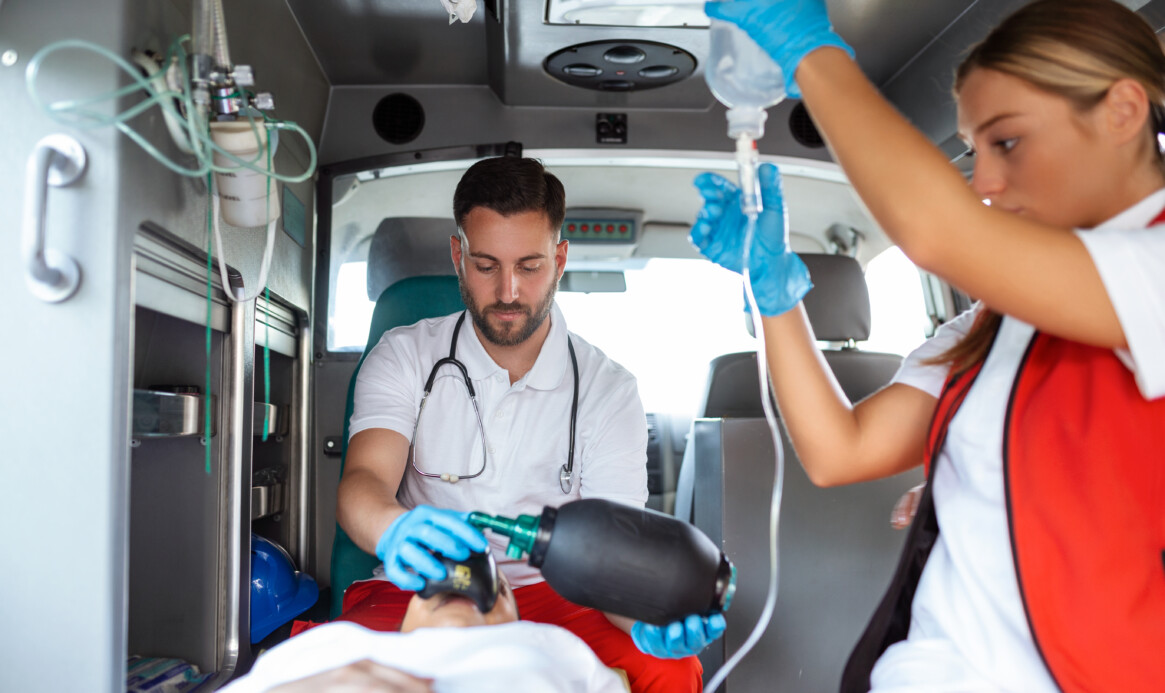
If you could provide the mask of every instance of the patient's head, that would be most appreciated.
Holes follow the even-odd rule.
[[[513,593],[508,582],[498,569],[489,550],[484,553],[473,553],[466,559],[458,561],[439,555],[434,556],[445,565],[447,578],[436,582],[430,581],[410,602],[400,631],[405,632],[426,627],[450,627],[499,624],[518,620],[517,608]]]
[[[508,580],[501,573],[497,599],[492,608],[487,613],[482,613],[476,603],[469,598],[453,592],[438,593],[428,598],[422,598],[419,593],[412,597],[401,627],[401,632],[409,632],[420,628],[435,627],[463,627],[485,625],[495,625],[518,621],[518,611],[516,601]]]

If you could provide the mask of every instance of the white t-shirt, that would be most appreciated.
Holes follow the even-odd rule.
[[[579,393],[572,491],[565,495],[560,488],[559,474],[568,457],[569,433],[574,385],[565,321],[556,304],[550,314],[551,328],[535,364],[529,372],[511,386],[507,371],[490,359],[467,316],[459,334],[456,355],[465,366],[475,391],[486,438],[486,463],[481,476],[452,483],[422,476],[407,465],[397,499],[407,508],[424,505],[514,517],[520,514],[539,515],[545,505],[557,506],[581,498],[599,497],[641,507],[647,500],[646,450],[648,439],[646,420],[634,376],[585,340],[571,333],[579,369]],[[411,440],[426,381],[435,362],[448,355],[456,321],[462,312],[387,331],[359,369],[349,435],[371,428],[391,429]],[[441,367],[422,416],[415,447],[416,465],[425,472],[470,475],[482,467],[482,445],[477,419],[459,370],[451,365]],[[541,581],[539,570],[504,556],[508,539],[488,534],[500,567],[515,587]]]
[[[931,483],[940,534],[926,564],[914,598],[908,638],[891,646],[879,659],[870,677],[875,693],[915,693],[1001,691],[1020,693],[1053,693],[1058,690],[1035,648],[1018,590],[1004,502],[1002,439],[1006,406],[1019,364],[1034,332],[1033,327],[1011,317],[1004,317],[994,345],[966,399],[953,419]],[[1092,231],[1077,231],[1097,266],[1130,346],[1115,352],[1135,375],[1141,393],[1149,400],[1165,396],[1165,359],[1160,355],[1165,333],[1165,226],[1144,229],[1165,206],[1165,193],[1162,189]],[[949,368],[920,363],[952,346],[970,329],[979,305],[940,328],[937,334],[908,357],[894,380],[939,396]]]
[[[433,689],[439,693],[509,693],[513,691],[540,691],[568,693],[625,693],[623,681],[596,657],[585,642],[561,627],[521,621],[502,625],[455,628],[425,628],[406,633],[372,631],[352,623],[338,622],[316,627],[271,649],[259,658],[250,672],[222,689],[224,693],[263,693],[271,688],[365,659],[401,670],[418,677],[435,679]]]

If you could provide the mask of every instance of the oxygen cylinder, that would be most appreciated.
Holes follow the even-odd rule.
[[[710,539],[693,526],[665,514],[599,499],[582,499],[555,508],[546,506],[539,517],[524,515],[514,519],[471,512],[469,523],[512,538],[506,554],[516,559],[528,552],[528,564],[540,569],[546,582],[567,601],[661,626],[694,613],[704,615],[728,610],[735,587],[735,567]]]

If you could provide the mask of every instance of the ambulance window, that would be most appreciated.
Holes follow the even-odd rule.
[[[905,355],[925,341],[930,323],[923,294],[922,279],[918,268],[895,246],[882,252],[867,264],[865,274],[871,305],[871,330],[870,339],[859,344],[861,349]]]
[[[642,269],[625,269],[627,292],[582,294],[559,292],[557,300],[571,329],[635,374],[646,411],[691,415],[703,394],[710,361],[721,354],[752,349],[754,344],[746,329],[741,277],[702,259],[650,259]]]
[[[351,261],[339,266],[332,295],[329,302],[328,331],[328,350],[335,352],[349,351],[362,352],[366,345],[375,302],[367,297],[367,261]]]
[[[697,409],[704,393],[710,360],[723,354],[756,349],[756,344],[747,331],[741,277],[704,260],[652,259],[641,269],[625,269],[627,292],[601,295],[559,292],[557,299],[571,330],[581,335],[635,375],[646,411],[691,416]],[[877,256],[869,265],[866,276],[871,298],[872,320],[871,339],[858,345],[861,349],[907,354],[926,339],[927,318],[919,270],[895,247]]]

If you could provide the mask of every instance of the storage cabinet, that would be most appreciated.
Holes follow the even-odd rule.
[[[301,340],[306,333],[304,317],[274,297],[240,305],[227,300],[216,269],[208,284],[205,253],[148,224],[135,237],[135,304],[132,327],[134,350],[129,535],[128,653],[137,655],[180,658],[216,675],[220,684],[250,666],[250,550],[252,530],[290,549],[301,564],[304,543],[297,526],[305,515],[303,483],[307,457],[301,417],[307,403],[307,372],[302,362],[311,355]]]

